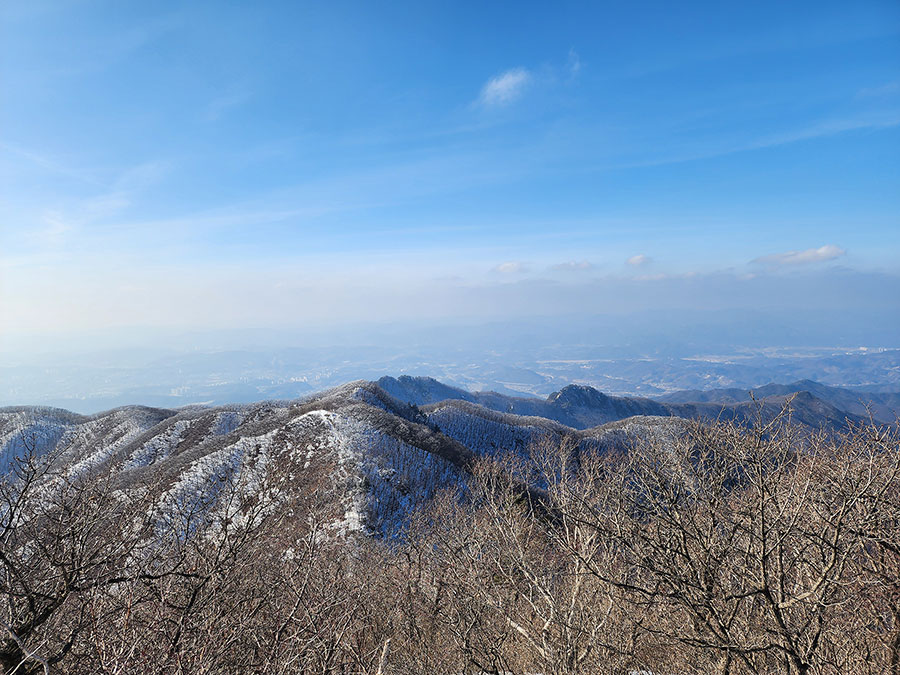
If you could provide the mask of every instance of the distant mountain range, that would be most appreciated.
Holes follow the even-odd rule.
[[[900,393],[885,393],[854,390],[824,385],[810,380],[802,380],[788,384],[770,384],[749,390],[730,388],[701,390],[686,390],[656,397],[657,400],[669,403],[695,402],[729,404],[751,401],[751,397],[757,400],[775,397],[787,397],[799,392],[805,392],[841,411],[866,418],[871,415],[874,420],[885,423],[894,423],[900,416]]]
[[[728,389],[678,392],[654,399],[638,397],[609,396],[589,386],[569,385],[543,399],[510,396],[493,392],[470,392],[446,385],[430,377],[399,376],[379,378],[378,385],[397,399],[421,406],[449,399],[468,401],[499,412],[547,418],[577,429],[583,429],[637,415],[748,421],[760,414],[764,417],[778,413],[790,397],[794,420],[809,427],[846,428],[848,423],[859,423],[867,420],[870,412],[874,420],[881,423],[894,423],[900,415],[900,394],[858,392],[819,384],[808,380],[786,385],[773,384],[753,390]]]
[[[298,400],[210,407],[200,406],[173,409],[127,406],[87,417],[56,408],[20,407],[0,408],[0,471],[27,448],[51,457],[61,475],[87,475],[96,470],[112,470],[123,491],[153,482],[164,486],[159,495],[160,508],[174,507],[186,499],[213,509],[223,481],[278,499],[294,490],[309,490],[313,473],[339,501],[343,514],[340,526],[388,536],[403,524],[411,508],[444,487],[465,485],[472,462],[479,456],[527,452],[532,443],[546,436],[570,439],[577,447],[603,450],[624,445],[647,436],[674,438],[690,418],[746,421],[774,416],[792,395],[793,420],[804,427],[840,430],[864,421],[860,413],[868,404],[878,422],[892,422],[898,394],[859,394],[810,382],[762,387],[751,396],[738,391],[700,392],[706,400],[678,402],[695,394],[687,392],[661,400],[608,396],[588,386],[568,385],[543,400],[486,392],[471,393],[431,378],[403,376],[351,383]]]

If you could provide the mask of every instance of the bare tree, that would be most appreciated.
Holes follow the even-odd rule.
[[[179,573],[178,561],[166,565],[143,548],[154,528],[148,509],[149,486],[125,496],[117,487],[109,468],[78,474],[56,466],[54,453],[39,453],[35,445],[26,440],[23,451],[11,458],[0,480],[0,595],[3,599],[0,619],[6,634],[0,641],[0,664],[6,671],[45,669],[61,661],[78,645],[98,610],[95,597],[128,582]]]
[[[889,600],[896,593],[897,577],[883,571],[895,564],[900,463],[896,437],[884,432],[856,430],[845,437],[800,436],[786,415],[750,430],[728,424],[696,425],[674,442],[641,441],[620,457],[585,457],[577,475],[551,490],[552,508],[572,520],[591,526],[606,543],[606,555],[593,559],[559,537],[555,540],[587,565],[594,575],[626,592],[642,630],[665,651],[682,649],[684,669],[705,672],[712,668],[721,673],[781,670],[799,673],[883,672],[886,660],[897,659],[883,650],[896,642],[896,618]],[[865,605],[859,599],[868,590]]]

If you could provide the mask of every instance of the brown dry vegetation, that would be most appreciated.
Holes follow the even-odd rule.
[[[25,453],[0,484],[0,665],[7,673],[625,673],[636,669],[662,673],[900,673],[900,450],[895,433],[866,426],[843,436],[800,436],[784,417],[749,430],[727,424],[695,425],[677,440],[646,439],[620,454],[579,454],[575,447],[548,441],[530,449],[530,457],[477,462],[466,494],[445,493],[418,511],[400,541],[341,535],[331,525],[341,514],[324,465],[304,476],[293,501],[273,511],[227,482],[215,518],[194,504],[164,518],[152,508],[161,486],[149,483],[125,496],[109,474],[69,480],[49,475],[51,462]]]

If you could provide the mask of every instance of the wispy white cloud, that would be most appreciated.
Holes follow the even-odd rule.
[[[879,86],[864,88],[857,93],[857,96],[861,98],[890,96],[900,93],[900,81],[892,81]]]
[[[651,258],[643,254],[638,254],[628,258],[626,262],[629,265],[637,267],[647,265],[652,261]]]
[[[578,54],[574,49],[570,49],[569,51],[566,65],[570,78],[575,78],[582,68],[582,63]]]
[[[513,102],[519,98],[532,81],[533,77],[529,70],[521,67],[517,67],[506,71],[489,79],[482,88],[479,98],[480,103],[486,106],[492,107],[505,105]]]
[[[797,250],[763,256],[757,258],[750,262],[761,264],[772,266],[782,266],[801,265],[832,260],[845,255],[846,251],[835,245],[824,245],[817,248],[812,248],[804,250]]]
[[[221,94],[208,103],[206,107],[204,116],[207,121],[212,122],[218,120],[229,110],[239,106],[246,102],[250,97],[249,92],[242,88],[236,87],[232,87]]]
[[[585,271],[593,269],[593,264],[586,260],[578,261],[573,260],[552,265],[550,269],[554,271],[574,272]]]
[[[89,229],[104,223],[112,226],[111,220],[118,218],[130,210],[135,200],[162,180],[167,173],[167,163],[152,161],[126,168],[110,183],[106,183],[104,191],[71,200],[64,206],[52,206],[35,213],[30,223],[21,225],[17,239],[32,253],[54,253],[78,239],[83,246],[90,246]],[[109,241],[101,241],[102,245],[107,246]]]
[[[757,138],[743,142],[703,148],[699,148],[695,151],[661,156],[643,160],[608,164],[603,168],[608,169],[636,168],[662,166],[709,159],[740,153],[778,147],[795,143],[829,137],[854,131],[891,129],[900,126],[900,111],[890,111],[874,115],[865,115],[853,118],[826,120],[811,125],[807,127]]]
[[[45,154],[28,148],[25,148],[5,142],[0,142],[0,154],[5,153],[14,154],[36,166],[53,173],[65,176],[92,185],[102,186],[103,182],[86,171],[67,166],[56,159]]]
[[[60,212],[53,210],[49,210],[44,212],[41,218],[42,223],[41,227],[29,233],[26,238],[32,243],[42,248],[57,248],[64,243],[68,235],[74,228],[73,224],[66,219]]]
[[[494,272],[505,275],[512,275],[524,273],[528,271],[528,266],[524,262],[518,261],[508,261],[500,264],[493,268]]]
[[[796,142],[837,135],[842,133],[868,129],[885,129],[900,126],[900,111],[891,111],[886,114],[867,115],[856,118],[827,120],[804,129],[771,136],[761,139],[746,149],[761,149],[783,145]]]

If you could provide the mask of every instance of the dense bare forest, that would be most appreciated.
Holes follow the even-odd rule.
[[[331,477],[340,466],[319,461],[299,473],[274,463],[265,468],[265,488],[248,491],[226,476],[163,510],[157,497],[168,488],[162,478],[124,487],[109,466],[72,474],[24,438],[0,482],[0,663],[7,673],[622,673],[900,673],[900,448],[895,430],[862,425],[842,434],[801,432],[785,415],[755,426],[691,423],[676,437],[646,437],[619,451],[595,451],[553,435],[537,440],[524,452],[479,459],[468,465],[469,480],[416,507],[402,532],[380,537],[337,526],[346,513]]]

